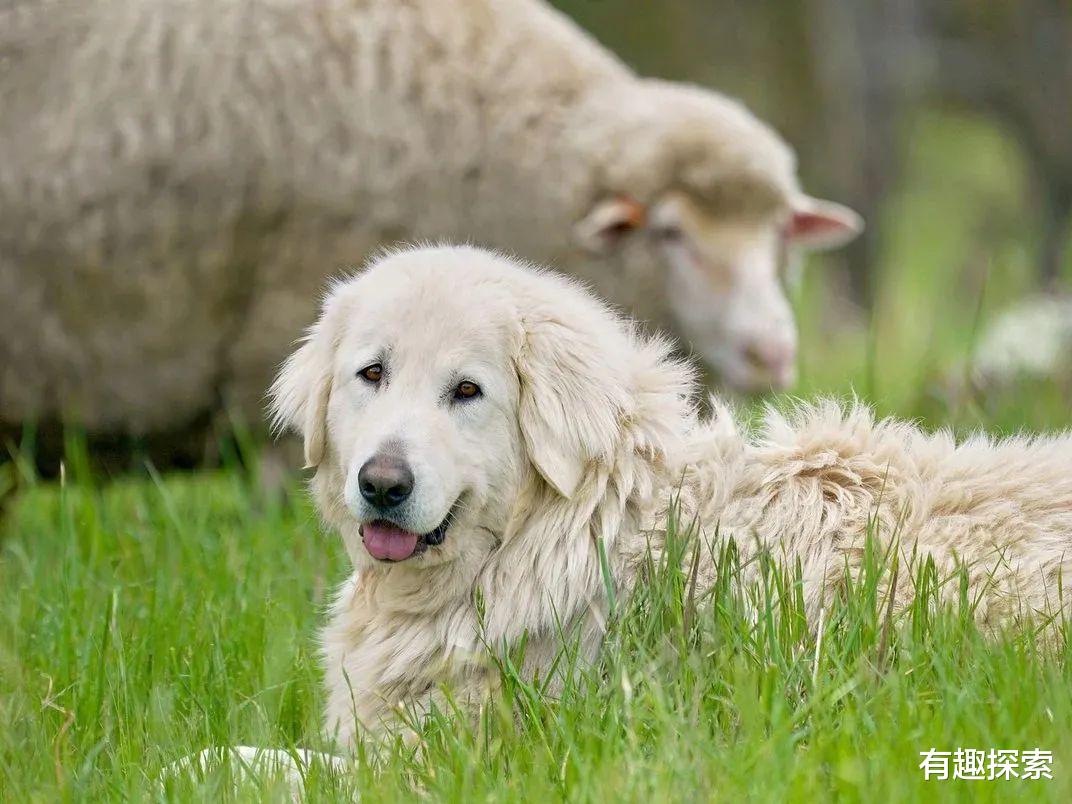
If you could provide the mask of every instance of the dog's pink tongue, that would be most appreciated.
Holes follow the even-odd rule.
[[[419,536],[387,523],[373,522],[363,525],[362,530],[364,544],[368,552],[376,559],[399,561],[411,556],[416,548]]]

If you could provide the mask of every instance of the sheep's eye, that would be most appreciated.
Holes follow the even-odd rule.
[[[622,238],[629,234],[635,229],[635,225],[629,221],[617,221],[606,227],[605,232],[609,238],[618,239]]]
[[[653,233],[656,239],[665,243],[673,243],[682,240],[682,232],[680,228],[670,225],[665,225],[655,229]]]
[[[455,400],[468,400],[481,395],[481,390],[479,386],[472,382],[468,381],[462,381],[456,387],[453,395]]]
[[[378,363],[375,363],[359,371],[358,375],[368,382],[373,384],[377,384],[381,381],[383,373],[382,365]]]

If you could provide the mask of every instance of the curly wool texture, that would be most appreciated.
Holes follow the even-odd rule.
[[[586,279],[644,320],[666,325],[668,318],[663,282],[647,257],[620,264],[583,257],[570,237],[572,227],[602,195],[627,192],[644,202],[670,187],[684,188],[711,205],[745,209],[783,206],[797,190],[793,153],[776,135],[737,102],[700,89],[639,78],[563,16],[537,0],[177,0],[5,0],[0,3],[0,319],[0,424],[68,417],[93,430],[147,433],[182,425],[228,406],[257,422],[271,374],[314,311],[312,302],[328,276],[399,240],[475,240],[557,266]]]

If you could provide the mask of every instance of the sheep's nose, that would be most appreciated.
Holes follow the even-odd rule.
[[[405,460],[395,455],[376,454],[360,468],[358,475],[358,483],[361,495],[370,504],[381,510],[395,508],[409,498],[414,488],[414,475]]]
[[[791,384],[795,373],[796,348],[791,342],[779,339],[758,339],[745,345],[743,349],[744,359],[752,370],[768,379],[771,385],[777,388],[784,388]]]

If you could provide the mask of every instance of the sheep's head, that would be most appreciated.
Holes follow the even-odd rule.
[[[796,251],[842,246],[862,230],[862,219],[847,207],[807,196],[798,189],[793,152],[776,134],[738,103],[705,90],[653,81],[605,92],[594,104],[598,116],[613,123],[591,128],[599,132],[602,153],[595,200],[576,225],[575,236],[580,246],[607,259],[628,262],[625,271],[650,270],[654,264],[665,279],[662,296],[678,335],[732,387],[750,391],[789,387],[795,380],[797,339],[794,318],[784,290],[785,273]]]

